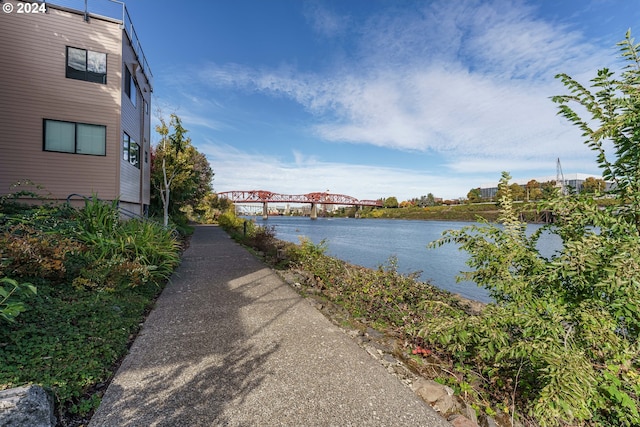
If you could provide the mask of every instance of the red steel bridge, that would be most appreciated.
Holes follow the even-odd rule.
[[[311,219],[317,219],[317,205],[320,204],[346,205],[383,207],[382,200],[359,200],[351,196],[339,194],[333,194],[326,192],[317,192],[298,195],[290,195],[275,193],[269,191],[259,190],[252,190],[248,191],[230,191],[218,193],[218,197],[225,198],[236,203],[263,203],[263,218],[267,219],[268,203],[296,203],[311,204]]]

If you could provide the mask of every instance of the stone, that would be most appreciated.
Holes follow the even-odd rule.
[[[498,425],[494,419],[492,417],[488,416],[484,416],[480,418],[480,423],[479,423],[481,427],[498,427]]]
[[[425,401],[431,405],[436,411],[443,415],[451,414],[456,412],[460,409],[460,405],[454,395],[454,391],[449,387],[445,386],[430,380],[420,379],[412,385],[412,389]]]
[[[451,417],[448,421],[455,427],[478,427],[478,424],[472,421],[466,417],[461,415]]]
[[[57,424],[54,414],[53,398],[41,387],[36,385],[32,385],[0,391],[0,425],[7,427],[53,427]]]
[[[479,425],[477,414],[474,408],[469,405],[465,404],[464,404],[462,409],[460,413],[474,423],[475,425]]]
[[[422,399],[431,404],[435,403],[439,399],[447,394],[444,388],[444,386],[434,381],[423,379],[418,379],[412,386],[413,389]]]

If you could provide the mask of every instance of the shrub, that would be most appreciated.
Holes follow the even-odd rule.
[[[70,237],[66,237],[56,232],[44,232],[30,225],[20,223],[9,227],[4,233],[0,234],[0,275],[23,278],[30,277],[37,277],[59,282],[65,279],[67,272],[67,262],[72,255],[85,251],[86,247],[79,242]]]
[[[12,278],[4,277],[0,279],[0,318],[8,322],[14,322],[16,317],[21,313],[27,310],[24,301],[31,294],[35,295],[37,292],[37,288],[29,283],[20,283]]]
[[[581,128],[589,146],[595,151],[604,177],[616,184],[611,192],[618,202],[611,206],[599,206],[593,196],[559,195],[542,207],[555,213],[556,223],[528,237],[512,202],[508,173],[503,173],[500,186],[505,190],[500,202],[502,227],[487,223],[447,232],[434,246],[455,241],[468,253],[471,270],[461,276],[489,290],[495,301],[481,315],[426,322],[421,334],[432,343],[439,343],[466,365],[476,365],[491,383],[503,388],[511,397],[513,407],[519,406],[540,426],[582,425],[623,426],[640,426],[640,162],[640,49],[627,32],[626,40],[620,43],[622,55],[629,63],[618,80],[608,69],[600,70],[593,82],[595,95],[565,74],[558,76],[572,94],[553,98],[561,105],[561,114]],[[563,242],[563,250],[549,258],[543,257],[536,248],[537,239],[545,231],[559,235]],[[587,122],[569,108],[568,103],[579,103],[592,117]],[[613,145],[616,158],[610,161],[604,150],[605,140]]]
[[[218,219],[218,224],[222,227],[229,232],[229,231],[242,232],[244,224],[244,220],[236,216],[233,211],[229,210],[220,215]]]

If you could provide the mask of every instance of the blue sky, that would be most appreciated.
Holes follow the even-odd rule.
[[[174,112],[182,118],[196,148],[207,156],[215,174],[213,186],[216,191],[261,189],[290,194],[327,191],[368,199],[396,196],[400,201],[430,193],[443,198],[465,197],[470,188],[498,180],[503,169],[519,180],[556,174],[556,158],[560,158],[565,173],[599,174],[593,153],[584,145],[579,131],[560,118],[550,97],[565,91],[553,75],[563,71],[587,84],[599,67],[620,68],[616,47],[628,28],[640,30],[640,9],[636,0],[461,1],[375,0],[210,0],[204,1],[130,0],[126,3],[155,78],[153,103],[166,115]]]

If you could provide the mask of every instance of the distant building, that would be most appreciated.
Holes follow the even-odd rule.
[[[564,177],[565,187],[572,189],[579,193],[582,189],[584,183],[587,178],[592,177],[597,179],[601,179],[603,178],[592,175],[580,173],[576,173],[574,174],[565,174]],[[489,184],[484,184],[480,186],[480,191],[482,199],[494,199],[498,190],[498,183],[491,183]],[[547,176],[538,178],[513,180],[510,182],[518,184],[524,188],[532,179],[541,184],[546,182],[557,181],[557,176]]]
[[[95,192],[100,199],[111,200],[119,199],[121,207],[139,214],[145,212],[150,200],[150,106],[152,87],[152,75],[125,6],[118,6],[119,17],[108,17],[56,5],[15,0],[5,4],[4,13],[0,14],[0,67],[2,79],[0,86],[0,195],[10,194],[12,185],[19,181],[29,180],[44,187],[54,200],[63,201],[72,193],[90,196]],[[17,13],[28,8],[33,13]],[[15,8],[9,14],[8,3]]]

